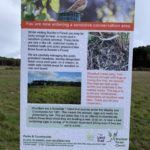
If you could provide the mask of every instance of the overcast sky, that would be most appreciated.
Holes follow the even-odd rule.
[[[1,0],[0,9],[0,56],[10,57],[14,57],[16,58],[20,57],[20,51],[21,47],[20,40],[20,6],[21,0]],[[136,6],[135,25],[134,41],[133,45],[134,47],[150,45],[150,22],[149,18],[150,10],[150,0],[136,0]]]

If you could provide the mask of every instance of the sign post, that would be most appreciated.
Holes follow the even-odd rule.
[[[21,113],[20,120],[21,118],[20,147],[21,150],[47,150],[51,149],[58,150],[110,150],[128,150],[129,144],[130,109],[131,97],[132,52],[132,44],[134,25],[134,8],[135,4],[134,0],[56,0],[21,0],[21,9],[22,18],[21,25],[22,29],[21,34],[22,41],[21,60]]]

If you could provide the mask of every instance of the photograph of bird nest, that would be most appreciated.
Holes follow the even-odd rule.
[[[52,21],[61,21],[90,22],[133,22],[134,20],[134,14],[135,0],[21,0],[22,18],[22,20],[31,20]]]
[[[90,70],[100,70],[119,71],[126,71],[128,70],[129,54],[129,33],[121,32],[91,32],[89,33],[88,42],[88,48],[87,65],[87,69]]]

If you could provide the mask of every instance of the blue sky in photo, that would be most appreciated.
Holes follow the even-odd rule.
[[[75,78],[79,78],[80,77],[81,79],[81,73],[79,72],[57,72],[58,77],[61,77],[59,78],[64,77]]]
[[[36,72],[29,72],[28,75],[28,82],[30,83],[35,80],[39,80],[52,81],[58,81],[73,82],[81,82],[81,73],[79,72],[38,72],[34,71]]]

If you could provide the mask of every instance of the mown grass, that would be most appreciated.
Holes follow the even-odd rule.
[[[44,86],[29,86],[28,91],[28,97],[29,103],[40,103],[57,104],[80,104],[81,96],[81,87],[71,86],[46,86],[42,85]]]
[[[0,68],[0,150],[19,150],[19,97],[19,69],[12,69],[8,68],[6,69],[3,67],[4,68]],[[131,123],[130,144],[130,150],[149,150],[150,148],[150,94],[150,72],[134,72],[133,75],[133,87],[132,100],[131,119]]]

